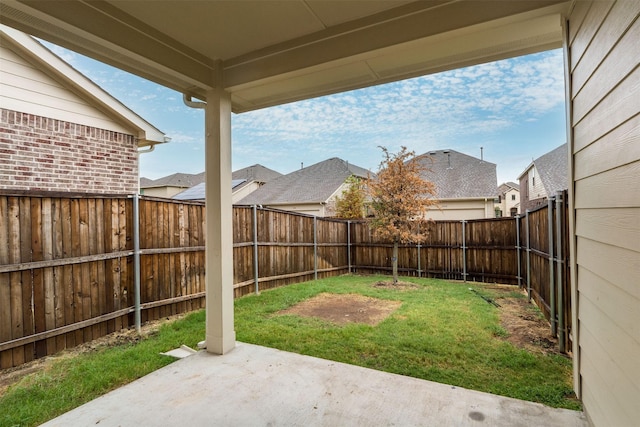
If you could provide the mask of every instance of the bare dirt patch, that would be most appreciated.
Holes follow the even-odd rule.
[[[398,282],[394,284],[393,281],[378,281],[372,285],[377,288],[389,289],[404,290],[408,290],[418,288],[416,284],[409,282],[398,281]]]
[[[339,325],[343,325],[349,323],[362,323],[374,326],[378,324],[390,315],[401,306],[401,302],[397,301],[384,300],[355,294],[338,294],[322,293],[314,297],[304,301],[278,313],[279,315],[292,314],[302,316],[319,318]]]
[[[500,320],[502,328],[506,330],[509,335],[505,339],[514,345],[534,353],[565,355],[558,350],[558,339],[552,335],[550,325],[535,305],[527,300],[525,291],[511,285],[501,285],[497,284],[484,286],[480,291],[484,289],[494,291],[495,295],[492,296],[492,300],[499,304]],[[520,297],[513,297],[514,292],[523,295]]]
[[[18,382],[24,377],[30,374],[48,370],[58,360],[72,358],[80,354],[91,352],[100,349],[128,343],[135,343],[156,332],[162,324],[184,317],[184,314],[168,317],[159,320],[148,322],[141,326],[141,335],[137,334],[135,328],[128,329],[116,332],[97,339],[63,351],[55,355],[43,357],[13,368],[0,370],[0,398],[4,393],[8,387]]]
[[[547,320],[542,317],[534,306],[529,302],[527,298],[501,298],[496,300],[500,305],[500,315],[501,325],[508,333],[506,340],[518,347],[523,348],[533,353],[554,354],[561,354],[558,349],[558,340],[551,333],[550,325]]]

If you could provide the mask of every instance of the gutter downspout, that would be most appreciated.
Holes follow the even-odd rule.
[[[183,95],[183,101],[185,105],[191,108],[199,109],[203,109],[205,108],[207,104],[206,102],[198,101],[193,101],[193,99],[190,95],[184,94]]]
[[[139,150],[136,152],[139,154],[144,154],[149,153],[154,151],[155,147],[156,144],[151,144],[150,146],[145,149]]]

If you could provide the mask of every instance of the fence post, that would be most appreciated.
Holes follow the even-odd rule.
[[[521,258],[521,252],[520,229],[520,222],[521,216],[516,214],[515,218],[516,226],[516,244],[517,266],[517,275],[518,287],[522,289]]]
[[[140,305],[141,301],[140,288],[140,229],[139,200],[139,196],[137,193],[133,195],[133,222],[134,258],[134,293],[135,325],[136,331],[139,335],[141,332],[141,309]]]
[[[555,337],[557,333],[556,320],[555,291],[554,269],[554,260],[553,217],[554,197],[549,197],[547,206],[548,212],[548,227],[549,261],[549,272],[550,294],[550,309],[551,331]]]
[[[253,248],[254,268],[254,272],[255,294],[258,295],[259,293],[259,272],[258,267],[259,269],[258,256],[258,242],[257,207],[254,203],[253,208]]]
[[[557,236],[556,243],[557,247],[556,254],[557,278],[557,294],[558,316],[558,325],[557,323],[559,350],[563,353],[565,350],[565,335],[564,312],[563,278],[562,269],[563,260],[565,255],[562,251],[563,221],[564,199],[563,201],[563,191],[558,191],[556,197],[556,232]]]
[[[530,257],[531,253],[530,234],[530,226],[529,215],[530,211],[528,208],[526,211],[525,222],[527,242],[526,250],[527,276],[527,292],[529,301],[531,301],[531,262]]]
[[[347,221],[347,240],[348,260],[348,272],[350,275],[352,271],[351,250],[351,235],[350,231],[351,227],[351,220]]]
[[[318,276],[317,243],[317,218],[315,215],[313,218],[313,236],[314,242],[313,240],[314,248],[314,280],[318,280]]]
[[[463,273],[463,279],[466,284],[467,279],[466,264],[466,242],[465,229],[466,221],[462,220],[462,251]]]

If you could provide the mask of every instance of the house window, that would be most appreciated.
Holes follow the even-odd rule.
[[[514,201],[516,200],[516,195],[514,194],[511,195],[511,200]]]
[[[513,217],[517,216],[517,207],[516,209],[515,207],[510,209],[511,217]]]

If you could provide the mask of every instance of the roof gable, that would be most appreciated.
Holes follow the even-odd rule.
[[[452,150],[437,150],[420,155],[409,161],[418,161],[426,167],[429,171],[422,177],[434,183],[436,187],[436,198],[441,199],[480,198],[495,198],[497,194],[497,183],[496,164]]]
[[[19,111],[51,117],[51,113],[60,115],[52,118],[68,121],[68,117],[75,117],[74,122],[90,126],[131,134],[138,138],[138,146],[144,146],[167,142],[169,138],[163,133],[60,58],[32,37],[14,29],[0,25],[0,38],[3,48],[8,48],[36,73],[44,77],[42,82],[24,82],[24,76],[14,76],[3,81],[2,90],[4,97],[3,104],[4,108],[14,108]],[[54,108],[47,108],[38,104],[45,96],[53,98]],[[90,114],[73,114],[74,106],[94,111]],[[56,90],[60,93],[68,91],[64,97],[56,97]],[[13,68],[22,66],[13,61]],[[35,111],[23,111],[31,108],[31,104]],[[47,94],[38,91],[42,87]]]
[[[339,158],[331,158],[324,161],[279,177],[267,183],[240,201],[239,204],[256,204],[271,205],[301,203],[325,203],[334,194],[351,174],[363,178],[368,177],[369,173],[366,169],[351,164]]]
[[[232,172],[232,180],[242,180],[242,182],[237,183],[231,187],[236,191],[253,182],[266,183],[283,175],[276,171],[259,164],[255,164]]]
[[[568,146],[566,143],[534,160],[533,162],[539,175],[539,177],[545,188],[546,193],[550,196],[554,195],[558,191],[566,190],[568,186]]]

